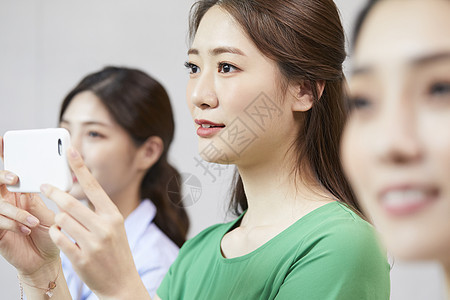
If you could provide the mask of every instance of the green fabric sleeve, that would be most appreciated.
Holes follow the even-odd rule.
[[[370,225],[362,226],[355,226],[346,224],[331,228],[318,240],[314,240],[314,244],[308,245],[311,250],[295,262],[280,288],[276,299],[296,299],[321,300],[325,299],[360,300],[389,300],[390,285],[388,264],[380,264],[380,261],[387,260],[382,256],[384,252],[380,250],[374,234],[368,234],[368,231],[374,231]]]

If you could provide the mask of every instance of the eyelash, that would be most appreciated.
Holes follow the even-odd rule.
[[[236,71],[240,71],[240,69],[233,65],[229,63],[223,62],[219,62],[217,67],[220,73],[224,73],[225,74],[233,71],[225,72],[220,71],[226,66],[229,66],[230,67]]]
[[[371,102],[365,98],[361,97],[355,97],[351,98],[348,98],[346,102],[347,102],[347,105],[349,112],[352,112],[356,110],[360,110],[370,108],[371,104]]]
[[[217,64],[217,68],[220,73],[226,74],[234,71],[224,72],[223,73],[223,68],[225,67],[229,67],[235,71],[240,71],[240,69],[232,64],[224,62],[220,62]],[[184,65],[189,71],[190,74],[197,74],[200,68],[196,65],[192,63],[188,62],[185,62]]]
[[[89,131],[88,134],[89,137],[94,138],[100,138],[104,136],[102,135],[96,131]]]
[[[190,74],[194,74],[197,72],[193,72],[193,68],[195,68],[199,69],[199,67],[192,63],[186,62],[185,61],[184,65],[188,70]]]
[[[429,91],[430,94],[437,97],[442,97],[448,95],[450,95],[450,82],[438,82],[433,84],[432,84]]]

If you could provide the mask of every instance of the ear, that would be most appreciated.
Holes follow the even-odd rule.
[[[164,149],[164,145],[162,139],[157,136],[151,136],[139,147],[136,154],[136,158],[135,162],[140,170],[146,171],[154,165],[159,159]]]
[[[307,80],[303,80],[300,84],[294,85],[290,87],[292,93],[294,97],[294,101],[292,105],[292,111],[305,112],[311,109],[313,105],[314,101],[314,97],[312,88],[311,81]],[[325,86],[325,81],[321,80],[316,82],[316,87],[319,100],[323,93]]]

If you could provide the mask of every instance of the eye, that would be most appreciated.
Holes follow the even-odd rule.
[[[189,71],[190,74],[195,74],[199,72],[200,72],[200,68],[196,65],[192,63],[186,62],[185,61],[184,65]]]
[[[221,73],[228,73],[236,71],[240,70],[239,69],[233,65],[228,63],[224,63],[222,62],[218,64],[218,71]]]
[[[99,133],[95,131],[89,131],[88,134],[89,137],[96,138],[102,137],[103,136]]]
[[[372,105],[372,104],[367,98],[361,97],[355,97],[347,99],[347,103],[349,111],[351,112],[356,110],[360,110],[369,109]]]
[[[450,96],[450,83],[440,82],[441,83],[436,83],[431,86],[430,90],[430,94],[434,96],[441,97],[446,96]]]

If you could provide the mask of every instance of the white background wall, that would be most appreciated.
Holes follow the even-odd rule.
[[[197,163],[197,141],[190,116],[185,104],[185,87],[188,77],[183,65],[187,50],[187,22],[188,12],[193,0],[168,0],[164,1],[132,0],[125,1],[111,0],[89,0],[67,1],[45,0],[0,0],[0,135],[8,130],[53,127],[57,126],[57,118],[60,102],[68,91],[86,74],[112,64],[139,68],[147,72],[164,84],[171,98],[176,120],[176,134],[170,158],[180,171],[192,174],[198,178],[202,185],[202,195],[196,203],[188,208],[191,221],[190,237],[213,223],[227,221],[226,201],[231,171],[231,167],[221,173],[217,170],[212,170],[212,175],[207,173]],[[441,272],[437,266],[428,264],[413,265],[396,262],[392,275],[392,300],[443,299],[443,281]],[[15,271],[4,259],[0,257],[0,299],[19,299],[19,292]],[[341,11],[345,28],[349,30],[356,14],[365,1],[339,0],[337,3]],[[53,208],[54,204],[47,202]]]

